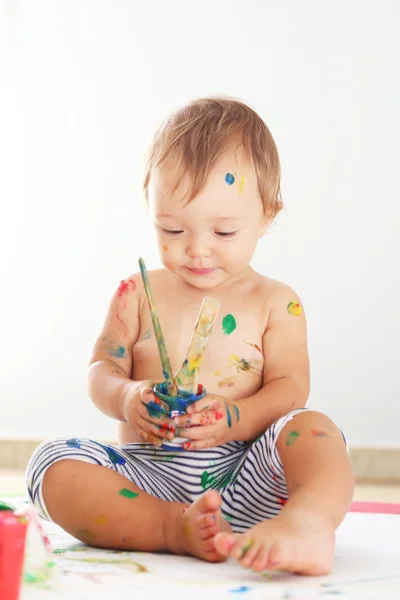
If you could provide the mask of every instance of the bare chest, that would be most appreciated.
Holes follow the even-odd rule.
[[[254,393],[262,387],[264,358],[262,351],[262,338],[265,328],[265,324],[260,304],[247,298],[223,298],[221,302],[221,306],[205,353],[200,368],[199,382],[205,386],[207,391],[235,399]],[[179,369],[186,355],[201,302],[198,298],[193,300],[166,297],[157,299],[158,312],[174,374]],[[160,360],[148,309],[146,305],[141,310],[140,336],[133,348],[133,379],[151,379],[157,381],[163,380]]]

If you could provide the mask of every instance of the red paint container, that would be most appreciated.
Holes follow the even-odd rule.
[[[18,600],[19,598],[23,572],[24,554],[26,533],[28,522],[25,517],[18,517],[11,511],[0,511],[0,600]]]

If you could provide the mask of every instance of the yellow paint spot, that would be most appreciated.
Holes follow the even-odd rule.
[[[240,178],[239,185],[239,193],[240,195],[243,191],[244,186],[245,182],[245,176],[243,176]]]
[[[103,515],[101,515],[95,519],[95,523],[101,525],[105,524],[107,520],[105,516]]]
[[[218,376],[222,373],[220,371],[216,371],[214,374],[216,376]]]
[[[302,311],[300,304],[296,302],[290,302],[287,307],[288,312],[290,316],[300,316],[300,315]]]
[[[189,364],[189,369],[190,371],[197,370],[201,361],[202,357],[202,355],[198,355],[190,359]]]
[[[234,378],[232,377],[226,377],[225,379],[217,383],[219,388],[226,387],[232,387],[235,385]]]
[[[168,250],[168,246],[164,245],[163,244],[162,250],[163,248],[163,252],[167,252]]]

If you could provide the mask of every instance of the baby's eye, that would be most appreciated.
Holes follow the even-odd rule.
[[[167,234],[168,235],[175,236],[173,235],[178,235],[184,232],[182,231],[184,230],[170,230],[163,228],[162,227],[163,232]]]
[[[215,234],[218,236],[227,238],[232,237],[236,235],[237,231],[231,232],[221,232],[215,231]]]

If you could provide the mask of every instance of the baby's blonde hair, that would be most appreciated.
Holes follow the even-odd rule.
[[[264,207],[264,214],[271,222],[283,207],[280,191],[280,164],[277,149],[273,138],[265,123],[255,111],[244,103],[229,97],[214,97],[195,100],[174,113],[161,124],[152,141],[146,159],[144,180],[143,184],[146,200],[148,199],[148,188],[152,171],[163,164],[169,157],[177,162],[178,174],[176,188],[184,175],[189,174],[191,184],[187,201],[190,202],[204,187],[210,171],[225,150],[234,142],[243,146],[246,156],[255,170],[259,191]]]

